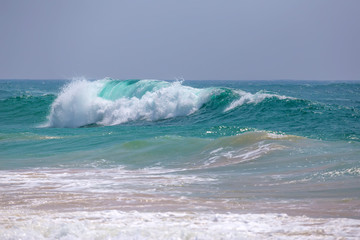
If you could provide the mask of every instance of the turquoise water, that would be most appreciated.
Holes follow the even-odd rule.
[[[175,157],[190,161],[192,148],[197,149],[211,142],[226,142],[230,137],[248,135],[264,132],[282,135],[292,135],[312,140],[326,141],[329,145],[342,143],[352,151],[356,151],[360,137],[360,84],[354,82],[340,83],[334,82],[262,81],[200,81],[170,82],[151,80],[129,80],[123,81],[107,79],[95,81],[34,81],[29,80],[17,81],[1,81],[0,104],[1,113],[0,122],[0,134],[2,156],[1,169],[14,169],[30,167],[55,167],[66,163],[78,167],[103,158],[120,165],[123,161],[136,168],[136,162],[124,157],[119,156],[119,151],[129,152],[137,158],[144,158],[143,164],[150,165],[159,161],[157,155],[164,157],[159,162],[165,165]],[[159,152],[146,154],[148,149],[158,148]],[[79,154],[78,158],[71,157],[71,152]],[[91,154],[86,151],[105,152]],[[131,151],[123,146],[134,147]],[[184,157],[178,155],[178,152],[184,153]]]
[[[360,218],[360,84],[355,82],[269,81],[190,81],[126,80],[103,79],[94,81],[82,80],[67,81],[17,80],[0,80],[0,163],[2,194],[2,209],[60,209],[59,213],[81,209],[89,211],[112,209],[163,212],[174,211],[252,213],[266,213],[273,212],[320,217],[335,217]],[[100,198],[105,200],[106,204],[98,202]]]

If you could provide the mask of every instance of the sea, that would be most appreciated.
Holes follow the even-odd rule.
[[[78,79],[68,80],[0,80],[0,239],[196,239],[360,239],[360,81],[305,81],[285,80],[263,81],[208,81],[136,79],[124,80],[107,78],[96,80]]]

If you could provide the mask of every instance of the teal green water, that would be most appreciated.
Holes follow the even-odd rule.
[[[204,183],[202,191],[188,190],[192,195],[211,198],[219,195],[233,199],[235,192],[242,192],[242,197],[251,197],[285,199],[290,198],[326,197],[360,198],[359,180],[360,168],[360,84],[356,82],[266,81],[195,81],[173,82],[153,80],[122,80],[105,79],[94,81],[80,80],[76,81],[0,80],[0,170],[36,169],[105,169],[124,168],[129,170],[158,168],[185,174],[191,173],[197,176],[211,176],[220,179],[216,187]]]

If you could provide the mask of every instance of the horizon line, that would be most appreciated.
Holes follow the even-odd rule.
[[[185,78],[178,79],[176,78],[172,79],[142,78],[114,78],[112,77],[96,78],[74,77],[72,78],[0,78],[1,81],[6,80],[21,80],[42,81],[72,81],[78,79],[84,79],[92,81],[96,80],[100,80],[108,78],[116,80],[128,80],[133,79],[140,80],[151,79],[155,80],[174,81],[180,80],[183,81],[348,81],[346,82],[353,81],[360,81],[360,79],[314,79],[261,79],[183,79]]]

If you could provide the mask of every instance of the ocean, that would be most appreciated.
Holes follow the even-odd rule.
[[[205,81],[121,80],[106,78],[98,80],[75,79],[70,81],[62,80],[0,80],[0,239],[360,239],[360,83],[348,81]]]

